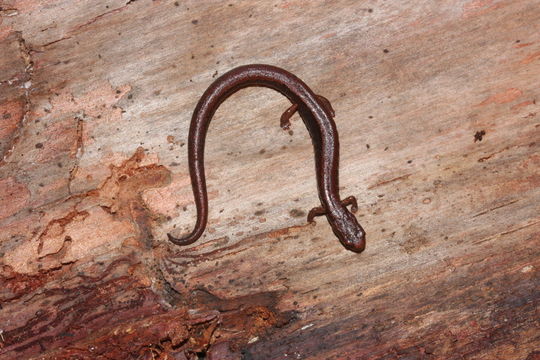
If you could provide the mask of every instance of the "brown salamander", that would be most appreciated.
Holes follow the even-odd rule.
[[[208,218],[208,202],[204,166],[204,151],[206,134],[213,115],[222,102],[240,89],[253,86],[267,87],[276,90],[288,98],[293,105],[281,115],[281,128],[289,129],[291,116],[298,111],[310,134],[314,148],[318,193],[322,206],[313,208],[308,215],[308,221],[312,223],[315,216],[325,215],[334,233],[345,248],[354,252],[362,252],[365,247],[365,233],[355,217],[345,206],[351,205],[354,213],[357,209],[356,197],[350,196],[342,200],[340,199],[338,183],[339,149],[338,133],[333,119],[334,111],[326,98],[315,94],[304,82],[294,75],[280,68],[268,65],[253,64],[238,67],[224,74],[214,81],[201,97],[193,113],[188,137],[188,159],[191,181],[197,212],[196,224],[191,234],[177,239],[168,233],[169,240],[178,245],[188,245],[194,243],[204,232]]]

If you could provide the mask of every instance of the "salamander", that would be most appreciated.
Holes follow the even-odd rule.
[[[204,165],[204,150],[207,131],[212,118],[219,106],[230,96],[241,89],[254,86],[271,88],[287,97],[292,104],[281,116],[280,124],[283,129],[289,129],[290,119],[297,111],[309,131],[314,148],[317,186],[321,206],[313,208],[308,214],[308,222],[314,222],[314,217],[325,215],[335,235],[346,249],[359,253],[365,249],[365,232],[353,214],[346,208],[350,204],[352,212],[356,212],[358,206],[356,199],[353,195],[340,200],[338,181],[339,151],[338,134],[334,120],[335,113],[329,101],[322,96],[316,94],[300,79],[286,70],[271,65],[253,64],[234,68],[216,79],[203,94],[196,106],[192,116],[188,139],[188,161],[191,181],[197,212],[197,219],[193,232],[179,239],[167,234],[170,241],[178,245],[188,245],[194,243],[204,232],[208,218],[208,201]]]

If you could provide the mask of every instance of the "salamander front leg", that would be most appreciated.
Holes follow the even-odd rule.
[[[307,219],[308,223],[315,223],[314,218],[318,216],[326,215],[326,210],[321,206],[320,206],[312,208],[308,214]],[[357,200],[354,196],[350,196],[340,201],[342,202],[341,203],[344,207],[351,205],[351,210],[353,213],[357,212],[358,208]]]
[[[325,215],[326,214],[326,210],[323,207],[319,206],[320,207],[315,207],[309,211],[307,219],[308,223],[315,223],[314,218],[314,217],[319,216]]]
[[[288,130],[291,124],[290,122],[290,118],[295,114],[298,108],[298,104],[292,104],[281,116],[280,121],[280,125],[283,130]]]
[[[357,199],[353,196],[349,196],[341,201],[341,202],[343,206],[347,206],[352,205],[351,207],[351,211],[354,213],[356,213],[358,209]]]

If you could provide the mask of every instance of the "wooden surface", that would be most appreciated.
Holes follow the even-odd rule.
[[[540,4],[539,0],[299,1],[2,0],[0,8],[0,246],[1,259],[0,359],[197,359],[540,359],[540,170]],[[341,196],[356,195],[359,201],[358,217],[368,234],[367,250],[359,255],[343,250],[323,217],[314,225],[306,225],[306,212],[318,204],[310,138],[296,115],[290,134],[279,129],[279,116],[290,105],[284,97],[267,89],[246,89],[232,96],[217,112],[207,140],[206,157],[211,212],[206,236],[191,247],[176,247],[165,241],[167,231],[179,236],[194,225],[195,215],[186,160],[187,131],[191,113],[200,95],[214,78],[235,66],[252,63],[271,63],[293,72],[334,105],[341,146]]]

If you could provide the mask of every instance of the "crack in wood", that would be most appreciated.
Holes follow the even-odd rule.
[[[525,224],[509,230],[499,233],[491,235],[485,238],[480,239],[473,242],[475,244],[479,244],[496,239],[497,238],[522,230],[540,223],[540,220]]]
[[[71,29],[67,31],[67,35],[55,40],[46,43],[40,46],[44,49],[50,46],[65,40],[72,38],[74,34],[79,30],[96,22],[102,18],[106,17],[108,15],[120,12],[130,5],[137,0],[131,0],[124,5],[118,8],[110,10],[101,14],[96,16],[82,24],[78,25]]]
[[[406,174],[401,176],[400,176],[387,180],[381,181],[372,185],[368,186],[369,191],[370,190],[380,186],[386,185],[393,182],[397,181],[404,180],[408,179],[412,174]]]
[[[510,205],[515,203],[519,202],[519,199],[517,199],[494,207],[484,211],[478,213],[472,216],[472,218],[476,218],[477,217],[488,213],[493,211]]]

